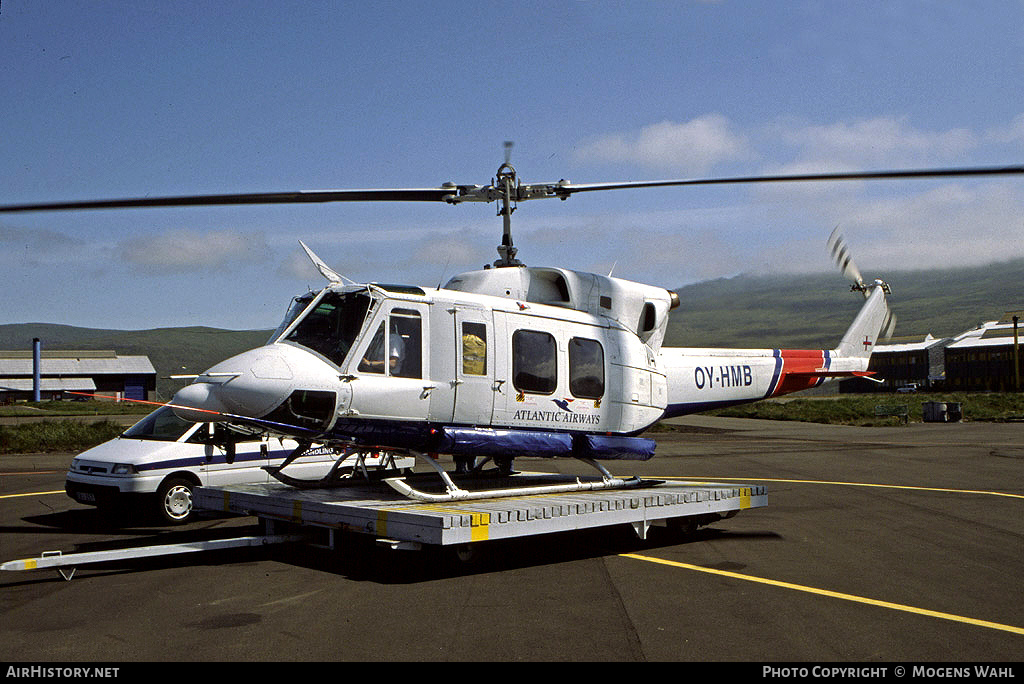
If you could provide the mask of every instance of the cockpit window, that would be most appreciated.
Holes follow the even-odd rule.
[[[299,322],[294,329],[285,339],[308,348],[320,354],[340,367],[346,356],[363,324],[372,302],[371,298],[363,292],[352,292],[344,293],[328,292],[319,301]]]
[[[295,297],[293,299],[286,314],[284,319],[271,336],[268,344],[274,342],[306,308],[315,296],[315,293],[307,293],[307,294]]]
[[[169,406],[164,406],[150,414],[124,432],[122,436],[127,438],[174,442],[181,438],[195,423],[179,418]]]

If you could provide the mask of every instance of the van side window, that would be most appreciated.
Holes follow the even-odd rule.
[[[543,332],[521,330],[514,332],[512,340],[513,360],[512,366],[514,386],[518,391],[543,394],[552,394],[557,386],[556,342],[553,336]]]
[[[582,338],[572,338],[569,343],[569,379],[570,391],[572,395],[579,398],[598,399],[603,396],[605,384],[603,348],[598,341]]]
[[[482,323],[463,322],[461,334],[462,352],[462,373],[468,375],[487,375],[487,354],[486,325]]]

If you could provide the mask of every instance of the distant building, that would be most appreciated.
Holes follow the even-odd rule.
[[[147,356],[122,356],[113,351],[64,351],[43,349],[40,355],[40,398],[44,400],[79,398],[69,392],[79,392],[121,399],[152,399],[156,389],[156,371]],[[15,351],[0,351],[0,401],[29,400],[33,399],[33,354],[31,350]]]
[[[875,346],[867,370],[874,372],[873,378],[879,382],[859,378],[840,381],[840,392],[892,392],[901,388],[928,389],[941,385],[943,378],[944,361],[943,348],[954,338],[937,338],[928,335],[891,338],[887,343]]]
[[[858,378],[840,381],[839,392],[892,392],[901,388],[930,389],[946,391],[1012,391],[1019,389],[1013,366],[1015,348],[1013,316],[1018,317],[1018,328],[1024,320],[1024,311],[1010,311],[999,320],[982,323],[976,328],[948,338],[935,338],[931,336],[893,338],[885,344],[876,345],[869,364],[869,369],[880,383]],[[1020,358],[1018,349],[1018,377],[1024,377],[1024,359]]]
[[[950,390],[1013,391],[1022,389],[1015,385],[1024,374],[1024,367],[1017,348],[1017,373],[1014,372],[1015,345],[1013,316],[1018,318],[1018,329],[1024,312],[1008,312],[1001,320],[984,323],[977,328],[962,334],[945,348],[945,389]]]

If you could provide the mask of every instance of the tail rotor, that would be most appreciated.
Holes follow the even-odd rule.
[[[852,289],[863,292],[867,296],[866,288],[861,274],[850,254],[844,239],[837,226],[831,234],[827,242],[828,248],[834,260],[845,277],[853,281]]]
[[[860,292],[867,299],[874,288],[879,288],[883,292],[883,296],[891,293],[889,285],[880,279],[876,279],[870,284],[865,284],[863,277],[852,257],[844,239],[837,226],[832,232],[827,242],[829,251],[844,277],[852,281],[851,290]],[[890,310],[886,299],[883,304],[884,310],[877,332],[878,341],[887,340],[893,335],[896,324],[896,314]]]

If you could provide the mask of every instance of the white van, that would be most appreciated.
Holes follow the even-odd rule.
[[[210,423],[193,423],[179,419],[169,407],[161,407],[127,430],[120,436],[83,452],[72,461],[65,483],[66,493],[77,502],[104,508],[122,508],[124,504],[142,504],[144,512],[157,513],[165,523],[183,523],[193,515],[192,491],[195,486],[269,482],[273,479],[262,467],[278,465],[297,447],[296,441],[263,436],[237,442],[233,455],[213,443],[214,430],[227,428]],[[284,473],[296,478],[315,480],[326,475],[338,457],[328,449],[315,447],[288,466]],[[411,468],[414,462],[412,457],[395,459],[395,468]],[[365,458],[365,465],[372,468],[381,464],[381,458]],[[342,464],[354,467],[357,461],[353,455],[350,464]]]

